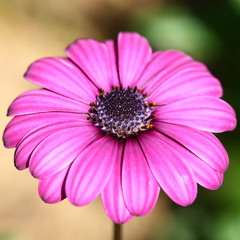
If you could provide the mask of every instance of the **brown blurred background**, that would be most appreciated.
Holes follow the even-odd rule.
[[[0,135],[11,118],[6,117],[7,108],[15,97],[26,90],[37,88],[22,77],[29,64],[37,59],[48,56],[64,56],[64,48],[78,38],[87,37],[102,40],[116,37],[118,31],[138,31],[149,39],[154,49],[177,49],[187,52],[195,58],[205,62],[216,77],[220,78],[225,90],[224,98],[239,111],[239,67],[240,51],[238,34],[239,30],[240,0],[210,1],[122,0],[0,0],[0,77],[1,81],[0,96]],[[106,215],[99,199],[85,207],[78,208],[73,206],[66,200],[58,204],[50,205],[43,203],[38,196],[37,189],[37,180],[32,177],[27,170],[21,172],[16,170],[13,164],[13,150],[6,149],[0,144],[0,240],[48,240],[52,239],[65,240],[80,240],[111,239],[112,233],[112,223]],[[239,134],[237,129],[234,133],[225,133],[220,136],[230,155],[231,163],[223,187],[217,191],[208,191],[200,188],[198,198],[192,206],[184,208],[175,205],[162,193],[159,201],[152,213],[145,217],[135,218],[124,226],[124,239],[151,240],[149,239],[178,240],[238,240],[240,235],[240,205],[239,174],[240,170],[239,155]]]
[[[115,37],[122,20],[123,15],[129,15],[137,1],[87,0],[50,0],[46,1],[34,0],[0,0],[0,51],[1,87],[0,92],[1,135],[10,118],[5,117],[8,106],[15,97],[25,91],[37,87],[23,79],[23,75],[30,63],[37,59],[48,56],[64,56],[64,50],[66,46],[78,38],[86,37],[95,38],[100,40],[111,37]],[[32,177],[27,170],[18,172],[13,165],[13,150],[5,149],[1,143],[0,185],[0,240],[48,240],[52,239],[65,240],[89,239],[87,240],[111,239],[112,233],[112,223],[106,215],[103,209],[100,198],[88,206],[79,208],[73,206],[66,200],[59,204],[49,205],[41,201],[37,192],[37,180]],[[136,218],[126,225],[124,232],[125,239],[149,239],[152,235],[151,230],[159,226],[159,221],[166,211],[164,202],[149,215],[143,218]],[[140,6],[148,5],[149,0],[142,0]],[[158,218],[158,224],[153,223]]]

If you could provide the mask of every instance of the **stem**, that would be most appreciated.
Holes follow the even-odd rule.
[[[122,225],[120,224],[118,224],[114,223],[114,235],[113,240],[121,240],[122,238],[122,234],[120,233],[122,233],[121,229]]]

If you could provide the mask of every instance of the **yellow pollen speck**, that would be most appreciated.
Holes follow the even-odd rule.
[[[148,129],[153,128],[153,124],[149,124],[145,127]]]
[[[124,130],[120,130],[119,133],[122,134],[125,132]]]
[[[157,105],[156,102],[152,102],[151,105],[152,106],[156,106]]]

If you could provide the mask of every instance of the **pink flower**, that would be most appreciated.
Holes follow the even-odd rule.
[[[56,203],[66,198],[74,205],[82,206],[91,202],[101,194],[104,207],[108,216],[116,223],[128,222],[134,216],[142,216],[147,214],[153,209],[161,189],[176,203],[183,206],[189,205],[195,200],[197,193],[197,184],[209,189],[216,189],[222,184],[224,171],[227,169],[229,160],[227,153],[221,143],[211,132],[217,133],[234,129],[236,125],[235,113],[231,107],[221,99],[222,89],[218,80],[211,75],[205,66],[181,52],[170,50],[153,53],[146,39],[135,33],[120,33],[117,42],[110,40],[103,43],[90,39],[79,39],[66,49],[67,58],[54,57],[41,59],[32,64],[25,75],[26,79],[43,87],[43,89],[29,91],[18,96],[9,108],[8,115],[14,117],[6,128],[3,139],[6,147],[15,149],[15,165],[20,170],[28,168],[33,176],[39,179],[39,195],[46,203]]]

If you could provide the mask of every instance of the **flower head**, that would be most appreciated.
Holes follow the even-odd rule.
[[[222,95],[222,88],[219,81],[213,77],[203,64],[195,61],[184,53],[172,50],[153,52],[145,38],[135,33],[120,33],[117,42],[110,40],[103,43],[90,39],[79,39],[66,49],[67,58],[54,57],[41,59],[31,65],[25,75],[26,79],[43,87],[43,89],[33,90],[22,94],[15,99],[9,108],[8,115],[14,117],[6,128],[3,139],[6,147],[15,148],[15,166],[20,170],[28,168],[33,176],[39,179],[39,195],[46,203],[56,203],[66,198],[74,205],[81,206],[88,204],[100,195],[107,214],[116,223],[128,222],[134,216],[142,216],[147,214],[153,209],[161,189],[176,203],[183,206],[189,205],[195,200],[197,193],[197,184],[209,189],[216,189],[222,184],[224,171],[228,168],[228,155],[219,141],[212,133],[233,130],[237,124],[234,111],[227,103],[220,99]]]

